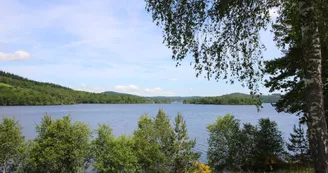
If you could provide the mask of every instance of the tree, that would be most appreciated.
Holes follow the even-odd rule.
[[[267,119],[260,119],[256,126],[249,124],[244,124],[242,130],[240,127],[239,120],[234,118],[234,116],[228,114],[223,117],[219,117],[215,123],[208,125],[209,134],[210,132],[208,155],[208,164],[217,172],[224,170],[235,171],[257,171],[255,172],[271,171],[279,169],[284,150],[282,134],[278,129],[277,124]]]
[[[305,133],[303,128],[302,127],[300,123],[298,126],[294,125],[293,129],[293,133],[290,134],[289,142],[287,145],[288,150],[292,152],[292,154],[291,154],[293,162],[301,166],[305,166],[305,167],[309,165],[311,160],[311,156],[310,154],[308,141]]]
[[[22,134],[22,128],[18,122],[14,119],[4,117],[3,116],[2,121],[0,124],[0,162],[2,170],[3,173],[5,173],[10,169],[14,169],[13,165],[14,166],[18,165],[17,161],[19,160],[22,149],[24,146],[24,137]]]
[[[196,143],[196,139],[192,140],[190,140],[188,134],[186,124],[186,122],[183,117],[179,112],[175,118],[175,127],[174,132],[175,130],[174,147],[174,155],[172,159],[173,161],[173,167],[172,172],[175,173],[190,172],[193,167],[192,163],[196,162],[199,158],[201,153],[191,150],[195,147]]]
[[[284,150],[284,142],[281,130],[280,132],[277,125],[275,121],[271,121],[268,118],[264,119],[263,118],[258,121],[257,130],[255,134],[255,145],[256,149],[252,151],[254,151],[255,160],[257,165],[254,169],[254,170],[259,171],[257,170],[264,171],[268,171],[277,170],[276,166],[279,166],[279,163],[283,156]]]
[[[87,125],[81,122],[73,122],[69,116],[65,116],[61,119],[53,120],[49,115],[45,115],[42,120],[40,125],[36,125],[37,136],[30,145],[27,161],[24,164],[24,172],[46,173],[50,172],[67,173],[84,172],[88,166],[90,161],[90,143],[89,139],[91,132]]]
[[[178,114],[175,118],[174,128],[170,122],[169,116],[160,108],[155,118],[150,118],[146,115],[142,115],[138,123],[138,129],[134,131],[135,150],[139,159],[139,163],[141,167],[144,172],[156,172],[160,173],[165,172],[171,172],[178,173],[186,171],[190,171],[193,167],[192,163],[198,160],[201,153],[193,151],[195,146],[196,142],[195,140],[190,140],[187,131],[186,127],[186,123],[181,114]]]
[[[171,0],[167,1],[157,0],[146,0],[146,10],[152,13],[153,21],[164,30],[164,41],[168,47],[172,49],[173,59],[178,61],[183,60],[190,52],[194,59],[194,67],[197,72],[197,76],[203,71],[207,71],[206,76],[209,80],[213,75],[216,80],[222,78],[227,79],[230,74],[232,83],[234,78],[241,82],[254,92],[258,92],[258,84],[262,77],[262,73],[263,65],[261,60],[262,56],[263,46],[260,42],[259,33],[262,29],[266,29],[267,24],[270,20],[270,10],[275,7],[284,7],[285,0],[270,0],[266,1],[258,0],[252,1],[240,0],[232,1],[228,0],[212,1]],[[299,0],[295,2],[299,9],[298,22],[301,27],[301,49],[304,59],[301,68],[304,74],[303,82],[306,90],[305,94],[307,121],[309,129],[311,154],[312,153],[314,157],[315,172],[319,173],[328,172],[328,136],[326,119],[324,113],[323,91],[322,80],[322,57],[321,44],[319,34],[320,15],[324,14],[326,1],[320,0]]]
[[[174,158],[174,152],[176,152],[175,147],[174,149],[175,135],[174,129],[171,124],[169,116],[165,113],[163,109],[159,109],[158,113],[155,118],[154,121],[154,126],[155,130],[156,140],[159,145],[159,148],[161,152],[164,156],[164,158],[162,162],[163,166],[163,170],[169,171],[172,165],[172,160],[170,159]]]
[[[302,122],[306,121],[305,111],[306,111],[305,91],[304,76],[304,70],[302,70],[302,64],[305,64],[302,52],[302,35],[301,26],[299,22],[299,8],[296,0],[292,0],[290,1],[285,1],[280,10],[280,15],[273,26],[274,35],[278,47],[284,55],[283,57],[273,59],[265,62],[266,66],[265,72],[270,75],[270,79],[265,81],[265,86],[270,88],[270,92],[281,91],[286,93],[280,97],[282,98],[275,104],[275,106],[278,112],[283,112],[296,113],[303,116],[301,118]],[[327,69],[328,61],[328,47],[327,40],[328,32],[327,34],[328,27],[323,23],[327,23],[326,17],[328,14],[327,10],[321,10],[322,14],[319,21],[319,26],[322,56],[322,63],[323,69]],[[328,86],[327,84],[328,70],[322,70],[322,78],[324,89],[324,101],[327,100]],[[325,106],[326,110],[325,112],[327,118],[328,116],[328,102],[325,101]],[[328,8],[328,3],[324,3],[321,8]],[[288,49],[286,48],[288,44]]]
[[[234,118],[234,116],[228,114],[223,117],[218,117],[215,123],[208,125],[207,128],[209,132],[208,147],[207,155],[208,159],[208,165],[216,171],[229,170],[233,171],[240,170],[241,164],[241,160],[242,161],[240,157],[242,153],[240,153],[241,144],[239,140],[240,135],[239,120]]]
[[[100,125],[97,131],[97,138],[93,140],[94,161],[93,165],[96,172],[103,173],[111,172],[114,173],[133,173],[137,172],[138,168],[138,159],[134,150],[134,141],[129,137],[123,135],[117,138],[113,137],[112,130],[108,125]]]
[[[133,136],[133,138],[135,142],[135,150],[137,154],[139,164],[142,170],[147,173],[153,172],[155,173],[164,172],[163,167],[162,165],[165,159],[165,155],[160,151],[160,146],[158,142],[157,141],[156,132],[154,127],[154,123],[153,119],[148,117],[147,115],[142,115],[144,116],[141,116],[138,122],[138,129],[134,131]]]
[[[240,143],[242,144],[239,149],[241,150],[240,155],[241,159],[242,157],[241,164],[241,169],[245,171],[251,171],[255,170],[256,166],[260,165],[257,162],[255,155],[257,148],[256,143],[257,145],[256,140],[257,136],[256,136],[258,129],[257,127],[252,125],[253,124],[245,123],[247,124],[243,124],[243,127],[241,131]]]

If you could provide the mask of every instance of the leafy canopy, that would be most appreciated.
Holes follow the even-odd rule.
[[[223,117],[219,117],[215,123],[208,125],[209,136],[208,145],[209,145],[208,152],[208,164],[217,172],[225,170],[234,171],[252,171],[259,172],[277,170],[282,162],[281,158],[284,152],[284,148],[282,134],[278,129],[277,124],[267,119],[260,119],[256,126],[249,124],[244,124],[242,129],[240,125],[240,121],[232,115],[228,114]]]
[[[29,154],[25,164],[24,172],[46,173],[51,172],[65,173],[74,172],[83,172],[88,167],[90,159],[90,138],[91,132],[88,126],[81,122],[72,122],[70,116],[65,116],[61,119],[53,120],[50,115],[45,115],[42,120],[40,125],[37,125],[36,128],[38,135],[32,142],[29,147]]]
[[[133,173],[137,172],[138,168],[138,159],[134,150],[134,142],[132,138],[127,136],[123,135],[119,137],[115,138],[112,133],[112,129],[108,125],[102,124],[96,132],[98,136],[92,141],[94,154],[93,163],[94,170],[99,173],[105,173],[109,172],[116,173]]]
[[[260,41],[260,30],[265,29],[270,19],[270,9],[279,5],[277,0],[269,0],[265,1],[259,0],[250,1],[240,0],[222,0],[218,1],[212,0],[205,1],[183,0],[146,0],[146,10],[151,13],[154,21],[157,25],[163,29],[163,42],[171,49],[173,54],[172,58],[177,61],[179,66],[181,60],[185,59],[190,54],[193,58],[193,63],[198,77],[203,71],[207,71],[205,77],[209,79],[213,77],[217,80],[222,78],[226,79],[231,76],[230,80],[233,84],[234,79],[237,79],[250,89],[254,91],[258,91],[258,83],[262,78],[261,70],[263,69],[262,57],[262,53],[264,46]]]
[[[22,128],[20,124],[14,119],[3,117],[1,122],[0,125],[0,162],[2,170],[15,169],[15,166],[17,166],[17,160],[20,156],[21,153],[24,146],[24,137],[22,134]]]

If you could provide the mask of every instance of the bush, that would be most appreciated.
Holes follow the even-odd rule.
[[[219,117],[215,123],[207,126],[207,128],[210,133],[210,137],[208,141],[209,148],[208,149],[208,161],[210,166],[215,170],[221,171],[226,169],[229,170],[240,170],[240,165],[241,167],[242,162],[241,158],[239,158],[241,150],[239,150],[242,145],[239,140],[241,135],[240,128],[239,120],[235,119],[234,116],[228,114],[223,117]]]
[[[211,170],[209,166],[202,163],[196,162],[193,163],[193,164],[195,168],[194,169],[192,173],[211,173]]]
[[[311,166],[312,161],[309,146],[309,142],[306,134],[304,130],[301,125],[300,123],[298,126],[294,125],[293,129],[293,133],[290,134],[289,143],[287,143],[287,147],[288,149],[291,153],[291,161],[295,166],[300,167],[307,167]]]
[[[69,116],[65,116],[61,119],[53,120],[50,116],[46,115],[42,120],[40,126],[38,124],[36,128],[38,135],[30,144],[28,150],[28,154],[26,160],[24,164],[23,172],[46,173],[50,172],[67,173],[83,172],[88,166],[89,161],[90,157],[90,143],[89,139],[91,132],[87,125],[81,122],[75,122],[74,124]]]
[[[239,120],[234,118],[235,117],[229,114],[223,117],[219,117],[214,124],[210,124],[207,128],[210,134],[209,142],[208,157],[209,165],[216,171],[228,170],[233,171],[270,171],[279,169],[283,162],[282,159],[284,153],[282,133],[278,129],[277,124],[267,119],[260,119],[257,126],[254,126],[250,124],[244,124],[243,128],[240,128]]]
[[[22,134],[22,128],[16,120],[14,119],[4,117],[1,122],[0,125],[0,160],[1,168],[5,173],[7,169],[12,171],[16,169],[19,163],[20,158],[22,153],[22,149],[24,148],[24,137]]]
[[[138,129],[134,133],[135,147],[139,161],[143,172],[174,172],[178,173],[192,170],[192,163],[198,160],[201,153],[193,151],[195,146],[196,142],[195,140],[189,140],[188,133],[186,127],[186,123],[181,114],[176,115],[174,126],[170,123],[169,118],[162,109],[160,110],[155,118],[150,118],[146,115],[143,115],[140,119],[138,123]]]
[[[114,173],[122,173],[120,172],[129,173],[133,173],[137,172],[138,168],[138,160],[135,153],[133,149],[134,143],[131,137],[128,137],[124,135],[116,138],[112,135],[112,129],[107,125],[101,125],[97,131],[97,138],[92,142],[93,144],[94,159],[93,166],[95,171],[99,173],[105,173],[109,172]]]

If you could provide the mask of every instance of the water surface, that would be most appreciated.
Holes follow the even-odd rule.
[[[0,106],[0,116],[15,117],[24,128],[23,132],[27,139],[31,139],[36,136],[35,128],[35,124],[38,124],[45,113],[51,114],[53,118],[58,118],[70,114],[73,120],[83,121],[89,125],[91,129],[95,129],[98,127],[98,123],[108,123],[112,128],[115,135],[125,134],[130,135],[137,126],[137,121],[142,114],[146,113],[150,116],[155,116],[159,109],[162,108],[170,117],[173,122],[174,116],[180,111],[186,120],[189,134],[191,138],[196,138],[197,142],[196,149],[202,152],[201,162],[206,162],[206,156],[208,133],[205,127],[209,124],[215,122],[218,116],[223,116],[228,113],[232,114],[236,117],[241,120],[242,123],[248,122],[254,124],[256,124],[259,118],[269,118],[272,120],[276,121],[286,140],[289,136],[289,133],[292,132],[293,125],[298,123],[298,118],[294,115],[282,113],[277,113],[270,104],[265,104],[263,108],[258,113],[255,106],[243,105],[194,105],[188,104],[175,103],[171,104],[84,104],[72,105],[50,106]]]

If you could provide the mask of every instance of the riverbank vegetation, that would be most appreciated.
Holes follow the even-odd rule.
[[[93,131],[83,122],[73,121],[69,115],[55,120],[49,115],[45,115],[41,121],[36,127],[36,137],[31,140],[25,141],[22,132],[22,128],[15,119],[3,118],[0,124],[0,142],[1,151],[0,162],[3,172],[32,172],[36,173],[65,172],[78,173],[82,172],[141,173],[153,172],[162,173],[201,173],[220,172],[224,170],[230,170],[234,172],[251,172],[304,171],[311,165],[311,159],[308,147],[308,142],[304,131],[301,126],[296,126],[288,144],[289,154],[286,150],[286,144],[275,122],[268,119],[260,119],[257,125],[242,124],[232,115],[227,115],[223,117],[218,117],[217,121],[207,126],[209,133],[207,158],[208,164],[198,162],[201,154],[195,150],[196,139],[189,139],[186,122],[182,115],[178,113],[172,122],[167,114],[161,108],[156,115],[151,117],[146,114],[142,115],[138,122],[138,126],[130,136],[123,135],[115,137],[109,124],[99,124],[98,128]]]

